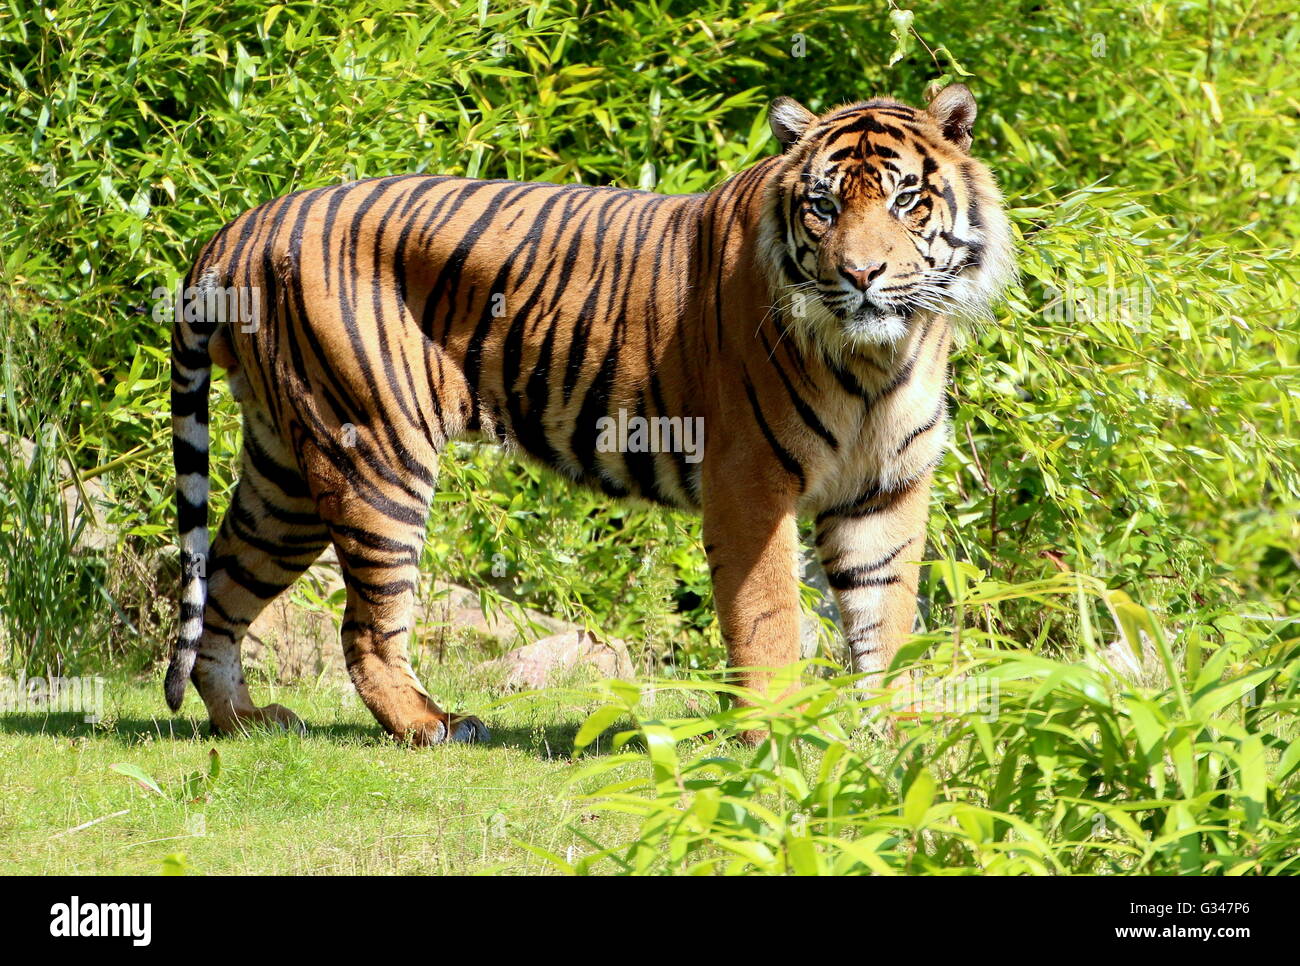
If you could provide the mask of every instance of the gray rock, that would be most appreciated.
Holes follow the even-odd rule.
[[[339,637],[342,610],[336,606],[319,606],[304,599],[301,585],[305,583],[314,597],[327,602],[345,589],[336,555],[329,547],[301,579],[297,587],[270,603],[250,628],[244,644],[246,662],[276,680],[327,679],[347,680]],[[445,581],[431,581],[417,603],[414,622],[417,646],[436,649],[449,642],[456,644],[470,642],[490,654],[515,649],[511,654],[559,637],[576,640],[582,628],[508,601],[491,614],[485,614],[476,590]],[[625,644],[615,641],[597,645],[594,638],[581,648],[566,650],[553,642],[540,650],[531,651],[521,660],[530,667],[591,664],[605,676],[629,676],[632,671]],[[533,671],[510,672],[512,681],[523,681]]]
[[[600,639],[586,629],[572,628],[511,651],[503,657],[486,663],[483,667],[505,669],[505,686],[517,689],[538,689],[546,686],[558,676],[584,667],[596,678],[631,678],[634,672],[626,643],[614,638]]]
[[[819,654],[825,630],[821,618],[832,621],[837,629],[834,637],[837,647],[842,641],[842,634],[838,631],[840,615],[823,568],[815,555],[803,550],[800,559],[801,581],[818,592],[818,596],[813,606],[813,614],[801,614],[800,630],[801,634],[800,648],[802,658],[807,659],[815,657]]]

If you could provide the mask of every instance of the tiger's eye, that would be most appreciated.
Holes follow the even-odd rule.
[[[834,217],[838,210],[836,205],[829,197],[823,196],[817,196],[810,199],[810,204],[815,214],[825,219],[829,219]]]
[[[916,205],[920,198],[921,194],[919,189],[911,189],[898,194],[895,199],[893,205],[894,209],[897,214],[903,214],[911,210]]]

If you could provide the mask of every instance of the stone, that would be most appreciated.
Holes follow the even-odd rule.
[[[331,679],[346,683],[347,677],[340,640],[341,607],[332,605],[321,607],[302,598],[302,583],[310,586],[314,597],[325,602],[340,596],[345,587],[334,549],[329,547],[292,589],[269,604],[249,629],[243,648],[248,667],[256,667],[274,680]],[[476,590],[445,581],[431,581],[416,607],[414,622],[416,633],[411,647],[440,648],[444,642],[473,642],[475,652],[499,653],[514,648],[525,651],[539,635],[544,642],[567,635],[573,641],[583,631],[578,626],[506,600],[491,616],[484,613]],[[622,641],[597,646],[593,640],[581,653],[576,648],[559,662],[591,663],[605,676],[631,676],[631,664]],[[547,661],[535,656],[529,665],[543,666]]]
[[[596,678],[631,678],[634,672],[626,643],[614,638],[600,639],[589,630],[573,628],[541,639],[531,644],[514,649],[503,657],[486,663],[483,667],[502,668],[506,671],[505,682],[507,687],[521,690],[542,688],[553,682],[558,674],[588,667]]]

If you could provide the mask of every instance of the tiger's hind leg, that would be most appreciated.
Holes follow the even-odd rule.
[[[429,696],[411,666],[405,644],[411,630],[428,507],[433,495],[437,453],[430,446],[412,443],[424,466],[432,467],[418,475],[410,472],[411,452],[403,452],[409,469],[402,472],[389,463],[387,445],[354,426],[355,437],[347,448],[348,461],[357,464],[341,471],[342,455],[332,443],[324,442],[308,460],[319,511],[330,529],[348,592],[342,634],[346,665],[357,692],[379,723],[393,736],[420,746],[452,741],[487,741],[488,730],[477,718],[444,712]]]
[[[256,416],[246,419],[240,478],[211,550],[203,633],[191,678],[205,703],[214,732],[240,732],[250,725],[269,724],[302,731],[302,723],[294,713],[276,703],[259,708],[251,699],[240,655],[242,641],[248,629],[267,604],[313,563],[328,542],[328,531],[317,514],[314,503],[288,449]]]

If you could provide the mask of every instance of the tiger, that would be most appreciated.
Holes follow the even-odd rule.
[[[347,588],[340,636],[349,676],[373,716],[391,736],[417,746],[490,738],[480,718],[440,709],[413,671],[406,647],[441,451],[455,438],[489,440],[607,494],[698,513],[730,678],[755,702],[800,654],[799,523],[811,521],[812,541],[839,608],[852,671],[877,683],[912,630],[934,469],[947,445],[949,357],[957,325],[988,314],[1015,271],[1011,230],[993,174],[969,153],[977,105],[966,86],[951,83],[918,109],[884,96],[814,113],[787,96],[771,101],[767,120],[780,148],[703,193],[670,195],[613,186],[563,185],[418,174],[389,176],[298,191],[245,212],[211,237],[186,275],[171,331],[171,404],[181,571],[180,622],[164,683],[165,702],[176,712],[192,680],[217,734],[263,725],[305,728],[292,710],[253,703],[241,662],[241,642],[257,615],[332,544]],[[209,398],[213,364],[222,367],[243,419],[239,475],[216,537],[209,542]],[[610,446],[601,433],[615,417],[700,422],[701,448]],[[249,313],[222,312],[224,295],[251,292]]]

